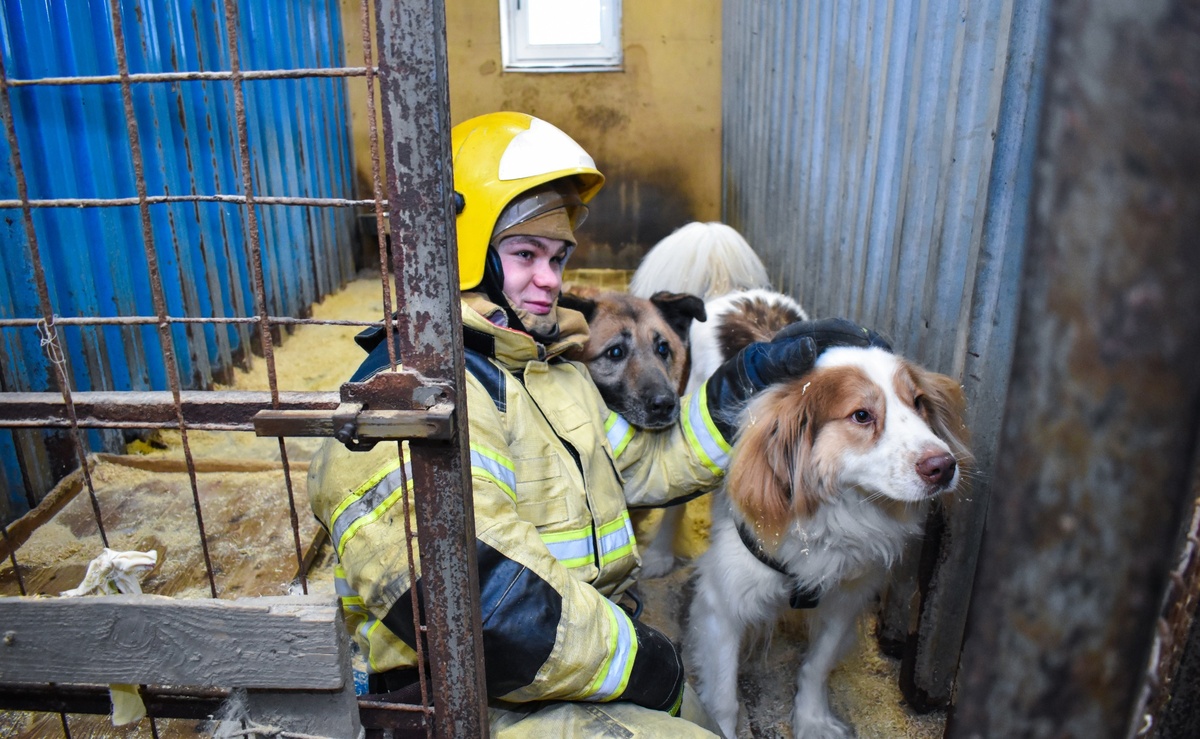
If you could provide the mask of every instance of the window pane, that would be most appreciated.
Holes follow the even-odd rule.
[[[525,0],[527,4],[528,30],[528,44],[533,45],[575,45],[598,44],[602,42],[601,23],[601,0]]]

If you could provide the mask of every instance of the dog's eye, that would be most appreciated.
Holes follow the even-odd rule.
[[[624,358],[625,354],[624,346],[615,345],[605,350],[604,355],[607,358],[614,361]]]
[[[669,344],[664,341],[657,344],[656,350],[659,355],[664,358],[669,357],[671,352]]]
[[[928,401],[925,395],[916,395],[913,399],[913,406],[921,415],[926,414]]]
[[[851,419],[856,423],[864,425],[871,423],[874,419],[872,414],[868,410],[862,409],[860,409],[851,414]]]

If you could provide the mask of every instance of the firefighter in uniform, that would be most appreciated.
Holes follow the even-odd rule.
[[[727,468],[732,417],[750,395],[774,381],[806,372],[826,343],[865,343],[863,330],[848,323],[816,332],[801,325],[785,339],[751,346],[718,370],[707,385],[683,400],[680,418],[672,429],[640,431],[606,407],[586,368],[561,356],[588,338],[584,316],[557,305],[563,266],[575,244],[574,232],[604,180],[590,156],[562,130],[529,115],[503,112],[476,117],[452,129],[454,188],[461,197],[457,228],[473,502],[490,722],[494,736],[711,736],[715,729],[686,685],[680,652],[670,640],[616,603],[632,584],[640,561],[627,507],[661,505],[715,487]],[[417,681],[412,599],[416,590],[409,578],[403,497],[414,494],[395,445],[382,444],[367,452],[352,452],[329,439],[310,465],[308,488],[313,511],[329,532],[338,556],[337,586],[349,625],[366,659],[372,694],[404,690]],[[352,379],[358,382],[389,367],[381,330],[359,336],[369,355]]]

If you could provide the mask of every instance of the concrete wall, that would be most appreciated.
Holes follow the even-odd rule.
[[[609,182],[593,204],[590,220],[579,232],[580,247],[570,266],[634,269],[647,248],[674,229],[693,219],[714,220],[720,218],[721,136],[721,4],[718,0],[670,0],[623,3],[624,70],[613,73],[519,73],[502,71],[498,2],[494,0],[462,0],[446,4],[452,123],[502,108],[530,113],[558,125],[591,153]],[[360,180],[369,187],[370,158],[364,81],[350,82],[352,119]],[[362,64],[359,2],[343,0],[348,65]]]

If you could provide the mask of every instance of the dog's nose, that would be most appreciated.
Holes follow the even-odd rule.
[[[649,401],[649,408],[652,412],[660,414],[673,412],[676,402],[675,395],[668,393],[654,395]]]
[[[949,484],[953,477],[956,467],[956,463],[953,457],[944,453],[934,453],[926,456],[917,462],[916,470],[921,479],[933,486],[943,487]]]

